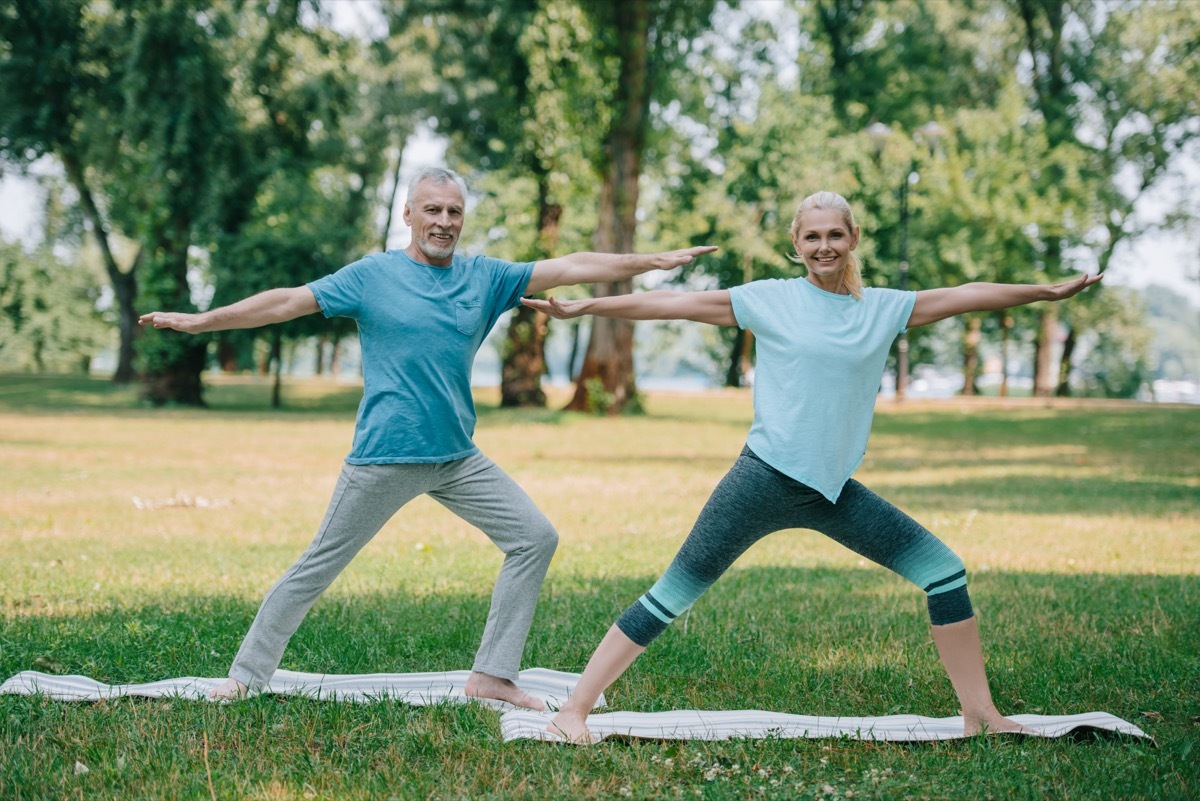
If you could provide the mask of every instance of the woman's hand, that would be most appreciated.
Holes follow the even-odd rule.
[[[1045,299],[1055,301],[1066,299],[1074,296],[1089,286],[1098,282],[1102,279],[1103,273],[1093,275],[1085,274],[1077,278],[1048,286],[1049,296]]]
[[[585,313],[583,301],[575,300],[568,300],[560,301],[552,296],[546,299],[522,298],[522,303],[527,306],[557,319],[569,319],[581,316]]]

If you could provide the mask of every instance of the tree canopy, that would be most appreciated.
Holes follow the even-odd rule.
[[[363,6],[380,24],[364,30],[334,24],[337,7],[319,0],[15,0],[0,10],[0,164],[17,171],[49,158],[64,179],[55,196],[74,215],[75,227],[50,227],[37,247],[5,245],[5,333],[34,342],[21,364],[45,365],[45,353],[78,353],[102,346],[91,325],[115,325],[120,341],[116,380],[138,381],[151,402],[203,403],[201,372],[215,355],[227,369],[249,368],[255,341],[264,343],[278,375],[285,341],[337,342],[353,332],[347,321],[305,319],[269,330],[198,338],[136,328],[139,311],[227,303],[263,289],[312,280],[384,245],[401,192],[402,155],[414,132],[425,127],[445,142],[447,162],[468,176],[477,201],[462,244],[510,259],[539,259],[576,249],[647,250],[711,242],[722,249],[673,279],[695,287],[727,287],[758,278],[795,274],[786,233],[797,200],[816,189],[834,189],[850,199],[865,234],[861,253],[868,284],[895,285],[902,241],[909,241],[910,284],[917,289],[975,280],[1050,281],[1080,269],[1106,269],[1119,245],[1191,219],[1197,210],[1182,201],[1157,220],[1138,216],[1139,201],[1168,184],[1197,152],[1200,23],[1188,0],[1096,4],[1074,0],[792,0],[772,4],[659,0],[383,0]],[[914,333],[912,355],[918,361],[957,350],[968,392],[978,376],[980,346],[1033,348],[1037,392],[1095,391],[1129,395],[1153,365],[1140,306],[1107,289],[1070,305],[972,317]],[[590,327],[572,409],[637,409],[633,325],[598,319]],[[515,314],[503,348],[505,403],[540,404],[548,321],[526,310]],[[751,342],[730,329],[708,339],[727,383],[740,383],[752,360]],[[74,330],[30,310],[70,306],[83,328]],[[625,283],[594,287],[598,294],[632,291]]]

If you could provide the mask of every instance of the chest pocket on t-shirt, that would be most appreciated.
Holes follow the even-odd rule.
[[[482,317],[481,303],[477,301],[456,301],[455,305],[457,330],[464,335],[473,335],[479,328]]]

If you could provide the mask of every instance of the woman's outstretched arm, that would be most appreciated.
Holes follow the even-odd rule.
[[[695,292],[655,290],[638,293],[577,300],[559,300],[552,297],[546,300],[522,299],[523,304],[559,319],[567,319],[587,314],[635,320],[664,320],[683,319],[715,325],[737,325],[728,290],[716,290]]]
[[[975,282],[952,287],[918,291],[914,307],[908,322],[909,328],[928,324],[966,312],[1000,310],[1039,301],[1057,301],[1071,297],[1102,279],[1102,275],[1087,275],[1054,285],[1026,284],[1006,284]]]

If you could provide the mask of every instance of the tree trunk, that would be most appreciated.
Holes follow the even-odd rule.
[[[218,340],[216,347],[216,360],[218,365],[222,372],[229,373],[237,372],[239,368],[238,356],[236,347],[227,339],[222,338]]]
[[[329,338],[327,334],[323,334],[316,338],[315,345],[314,376],[320,377],[324,375],[325,367],[325,350],[326,344]]]
[[[508,328],[504,348],[505,357],[502,364],[501,383],[501,407],[546,407],[546,396],[541,386],[541,378],[545,370],[544,343],[547,331],[547,316],[526,306],[521,306],[515,310]]]
[[[725,386],[736,387],[748,386],[753,383],[747,378],[752,375],[753,363],[752,356],[754,344],[754,336],[752,331],[738,327],[736,332],[729,369],[727,373]],[[743,257],[742,267],[743,271],[742,280],[745,285],[753,281],[753,260],[748,252]],[[755,215],[754,226],[756,230],[760,229],[763,216],[763,212],[759,209]]]
[[[1052,149],[1075,141],[1075,116],[1072,112],[1073,99],[1064,33],[1070,15],[1069,0],[1016,0],[1016,10],[1022,21],[1026,48],[1030,58],[1031,81],[1037,98],[1037,106],[1045,122],[1046,136]],[[1053,345],[1056,334],[1057,312],[1051,304],[1040,312],[1035,354],[1034,397],[1051,397],[1054,392],[1057,376],[1053,369]],[[1054,279],[1061,275],[1063,242],[1060,236],[1051,234],[1045,238],[1045,272]],[[1042,194],[1058,192],[1063,178],[1061,166],[1051,165],[1044,177]]]
[[[1034,397],[1051,397],[1054,391],[1056,375],[1053,370],[1053,346],[1057,331],[1057,317],[1056,308],[1052,305],[1048,305],[1039,313],[1039,325],[1036,340],[1035,354]]]
[[[747,329],[735,328],[735,336],[730,351],[724,386],[735,388],[743,386],[742,357],[742,346]]]
[[[271,333],[271,341],[269,362],[273,363],[274,367],[271,401],[271,407],[275,409],[281,408],[281,380],[283,364],[283,338],[277,327]]]
[[[206,358],[206,349],[189,342],[182,351],[181,356],[163,369],[143,375],[141,397],[156,406],[162,406],[169,402],[192,406],[205,406],[201,376]],[[188,337],[189,335],[172,332],[163,332],[165,336]]]
[[[329,364],[329,373],[331,377],[336,380],[340,373],[340,342],[342,338],[342,334],[334,334],[331,339],[331,350]]]
[[[754,348],[754,333],[747,329],[737,328],[734,341],[731,349],[729,366],[727,370],[725,383],[725,387],[748,387],[754,385],[752,380],[754,365],[752,356]]]
[[[525,306],[520,306],[515,311],[510,321],[504,348],[501,375],[501,407],[546,407],[546,397],[541,385],[542,377],[545,372],[545,341],[548,334],[549,316]],[[563,206],[551,200],[548,172],[538,171],[538,197],[539,219],[538,258],[548,258],[553,256],[557,248]]]
[[[84,167],[81,160],[72,152],[63,152],[62,159],[68,180],[79,194],[84,214],[99,248],[106,273],[112,286],[118,315],[119,344],[117,366],[112,379],[117,384],[130,384],[136,377],[134,366],[134,341],[139,332],[135,303],[137,292],[136,274],[145,250],[140,250],[129,270],[124,272],[119,268],[109,242],[109,233],[86,179]]]
[[[1063,343],[1063,348],[1059,366],[1058,383],[1055,392],[1056,397],[1070,397],[1071,393],[1069,379],[1073,354],[1077,340],[1075,327],[1071,326],[1068,331]]]
[[[1008,380],[1008,372],[1010,337],[1011,331],[1014,321],[1012,317],[1007,314],[1003,314],[1001,322],[1001,381],[999,389],[999,393],[1001,397],[1008,397],[1009,393]]]
[[[386,251],[388,247],[388,241],[393,220],[395,202],[399,194],[401,187],[400,173],[402,165],[403,152],[407,139],[399,143],[396,160],[396,165],[393,177],[393,183],[390,193],[381,239],[381,251]]]
[[[141,377],[141,397],[158,407],[166,403],[204,407],[201,375],[207,358],[207,337],[156,329],[151,337],[143,337],[139,346],[140,356],[145,364]],[[187,278],[187,251],[190,238],[190,221],[184,213],[171,222],[168,230],[154,233],[147,238],[157,246],[143,245],[143,252],[148,251],[156,261],[148,266],[150,287],[161,287],[164,294],[150,297],[150,301],[174,309],[183,309],[191,306]]]
[[[977,383],[980,369],[979,348],[982,336],[982,319],[976,315],[969,315],[966,319],[967,326],[963,342],[964,359],[963,364],[963,382],[962,395],[967,396],[973,396],[977,394]]]
[[[620,253],[633,252],[640,171],[648,124],[649,101],[648,44],[650,25],[649,0],[621,0],[614,12],[617,48],[619,55],[619,75],[615,93],[613,122],[605,140],[598,226],[593,241],[596,251]],[[580,411],[602,411],[609,414],[641,410],[633,370],[633,322],[626,320],[597,317],[593,321],[590,339],[573,397],[566,409]],[[594,285],[593,292],[597,298],[632,292],[632,279]]]

